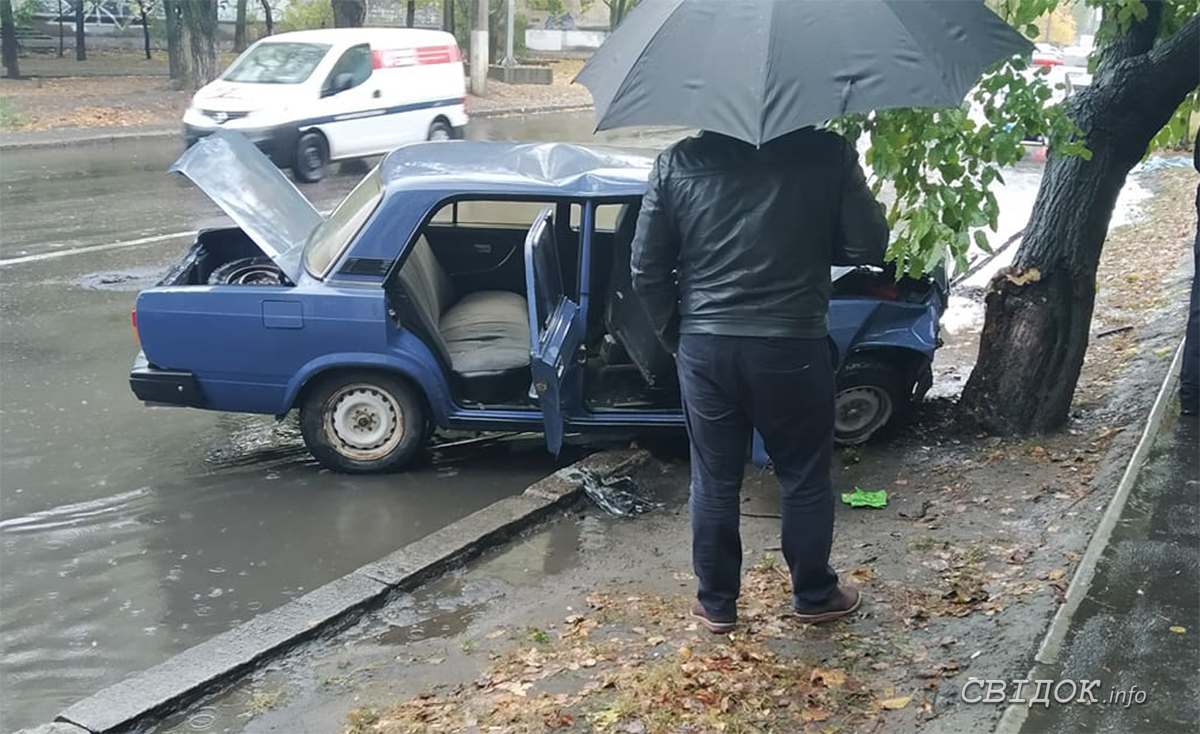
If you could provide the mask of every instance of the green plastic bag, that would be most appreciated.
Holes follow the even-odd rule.
[[[841,501],[853,507],[867,507],[881,509],[887,506],[887,490],[869,491],[865,491],[856,485],[853,493],[841,493]]]

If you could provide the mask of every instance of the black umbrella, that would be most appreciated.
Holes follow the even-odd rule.
[[[1030,50],[1031,44],[978,0],[643,0],[586,64],[575,80],[589,88],[595,101],[598,129],[651,124],[685,125],[720,132],[757,145],[807,125],[818,124],[842,114],[888,108],[958,106],[986,68],[1003,59]]]

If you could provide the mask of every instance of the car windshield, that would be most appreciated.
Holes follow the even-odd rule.
[[[331,47],[326,44],[270,42],[258,44],[236,61],[223,77],[227,81],[247,83],[298,84],[308,79]]]
[[[325,220],[313,230],[305,246],[304,260],[307,270],[315,277],[322,277],[373,212],[382,197],[382,187],[378,166],[362,180]]]

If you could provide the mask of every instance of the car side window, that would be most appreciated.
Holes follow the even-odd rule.
[[[337,61],[328,75],[324,84],[324,89],[327,93],[333,91],[337,78],[343,74],[349,74],[352,80],[349,89],[363,84],[372,74],[372,61],[370,48],[368,44],[360,44],[347,49]]]

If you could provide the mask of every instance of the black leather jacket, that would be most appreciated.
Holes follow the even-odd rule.
[[[641,209],[631,257],[632,281],[664,345],[674,354],[680,333],[768,337],[822,338],[828,335],[827,314],[831,292],[830,265],[881,264],[889,236],[884,212],[868,188],[854,147],[836,133],[805,128],[759,148],[709,131],[675,144],[657,157]]]

